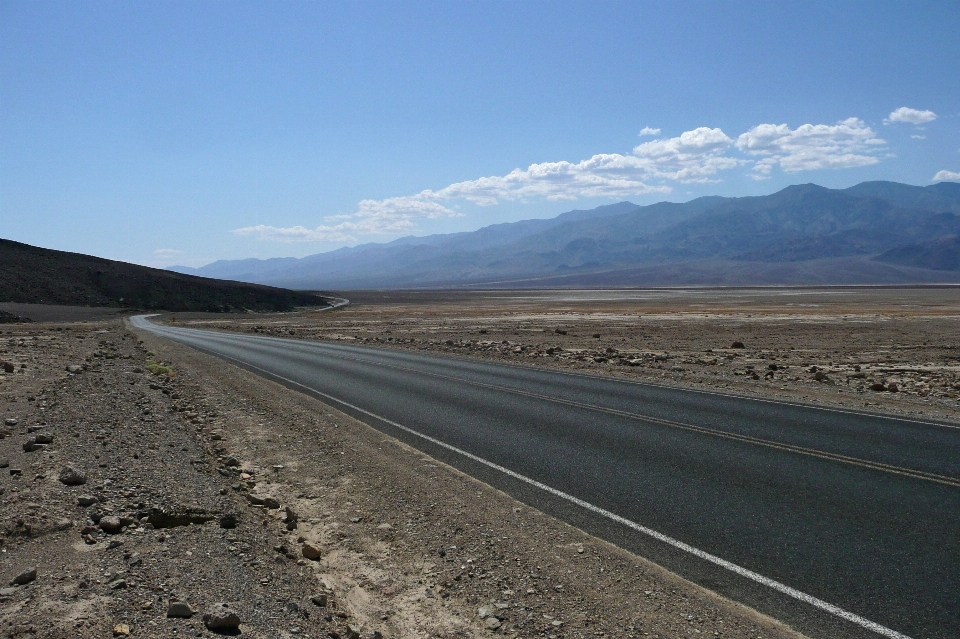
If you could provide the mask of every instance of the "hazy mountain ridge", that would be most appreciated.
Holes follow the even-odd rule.
[[[383,244],[369,244],[296,259],[222,261],[194,270],[175,270],[295,288],[377,288],[549,282],[553,285],[621,285],[714,283],[731,279],[747,284],[753,271],[759,283],[854,282],[881,283],[957,280],[947,267],[951,244],[937,241],[960,235],[960,184],[940,183],[925,187],[886,182],[866,182],[841,191],[810,184],[791,186],[771,195],[738,198],[704,197],[684,203],[663,202],[643,207],[624,202],[587,211],[572,211],[548,220],[531,220],[490,226],[473,232],[406,238]],[[939,257],[921,257],[934,251]]]

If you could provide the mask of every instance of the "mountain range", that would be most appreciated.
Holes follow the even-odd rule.
[[[489,287],[805,284],[880,284],[960,281],[960,184],[943,182],[924,187],[888,182],[867,182],[845,189],[830,189],[812,184],[794,185],[767,196],[731,198],[712,196],[681,203],[663,202],[646,206],[623,202],[586,211],[576,210],[552,218],[493,225],[472,232],[403,238],[387,243],[362,245],[299,258],[252,259],[215,262],[201,268],[171,267],[176,272],[298,289],[330,290],[467,286]]]

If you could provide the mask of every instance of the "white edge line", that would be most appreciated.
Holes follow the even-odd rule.
[[[514,478],[664,543],[810,605],[835,616],[891,639],[911,639],[910,637],[798,590],[639,524],[571,495],[449,444],[342,400],[270,371],[228,356],[216,355],[256,370],[366,415]]]
[[[752,401],[769,404],[817,410],[823,412],[837,413],[952,429],[960,429],[960,425],[943,422],[915,419],[909,417],[819,405],[815,404],[766,398],[743,394],[727,393],[689,387],[673,386],[653,381],[634,380],[596,374],[560,370],[549,367],[540,368],[533,365],[516,362],[501,362],[467,357],[454,353],[432,352],[428,355],[449,359],[460,360],[467,359],[478,363],[505,366],[527,371],[545,372],[585,379],[608,381],[675,391],[688,392],[711,396]],[[229,335],[264,341],[274,340],[302,342],[314,342],[323,346],[344,346],[374,350],[383,350],[392,353],[408,353],[406,349],[387,348],[382,346],[372,347],[353,345],[327,344],[319,340],[304,340],[295,338],[235,333],[224,333]],[[207,329],[175,327],[180,330],[194,330],[221,333]],[[140,317],[152,317],[159,314],[139,316]]]

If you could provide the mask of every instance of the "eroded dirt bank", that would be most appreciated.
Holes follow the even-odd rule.
[[[0,359],[9,364],[0,374],[0,408],[4,422],[0,449],[0,637],[209,636],[203,613],[226,603],[239,617],[242,637],[455,637],[503,635],[521,637],[651,636],[796,637],[788,628],[669,574],[658,567],[544,515],[320,403],[187,348],[130,333],[119,321],[66,325],[6,325],[0,333]]]

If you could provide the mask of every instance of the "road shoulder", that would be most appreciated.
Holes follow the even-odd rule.
[[[220,445],[257,479],[256,492],[291,506],[299,518],[297,530],[285,534],[279,514],[267,522],[284,536],[287,548],[302,548],[304,542],[319,550],[320,560],[308,562],[309,573],[358,625],[391,636],[442,636],[496,632],[510,636],[571,637],[612,634],[659,637],[702,634],[729,637],[800,637],[784,625],[682,579],[649,562],[536,511],[510,497],[319,402],[192,349],[142,333],[145,344],[175,365],[184,406],[200,420],[199,433],[223,433]]]

